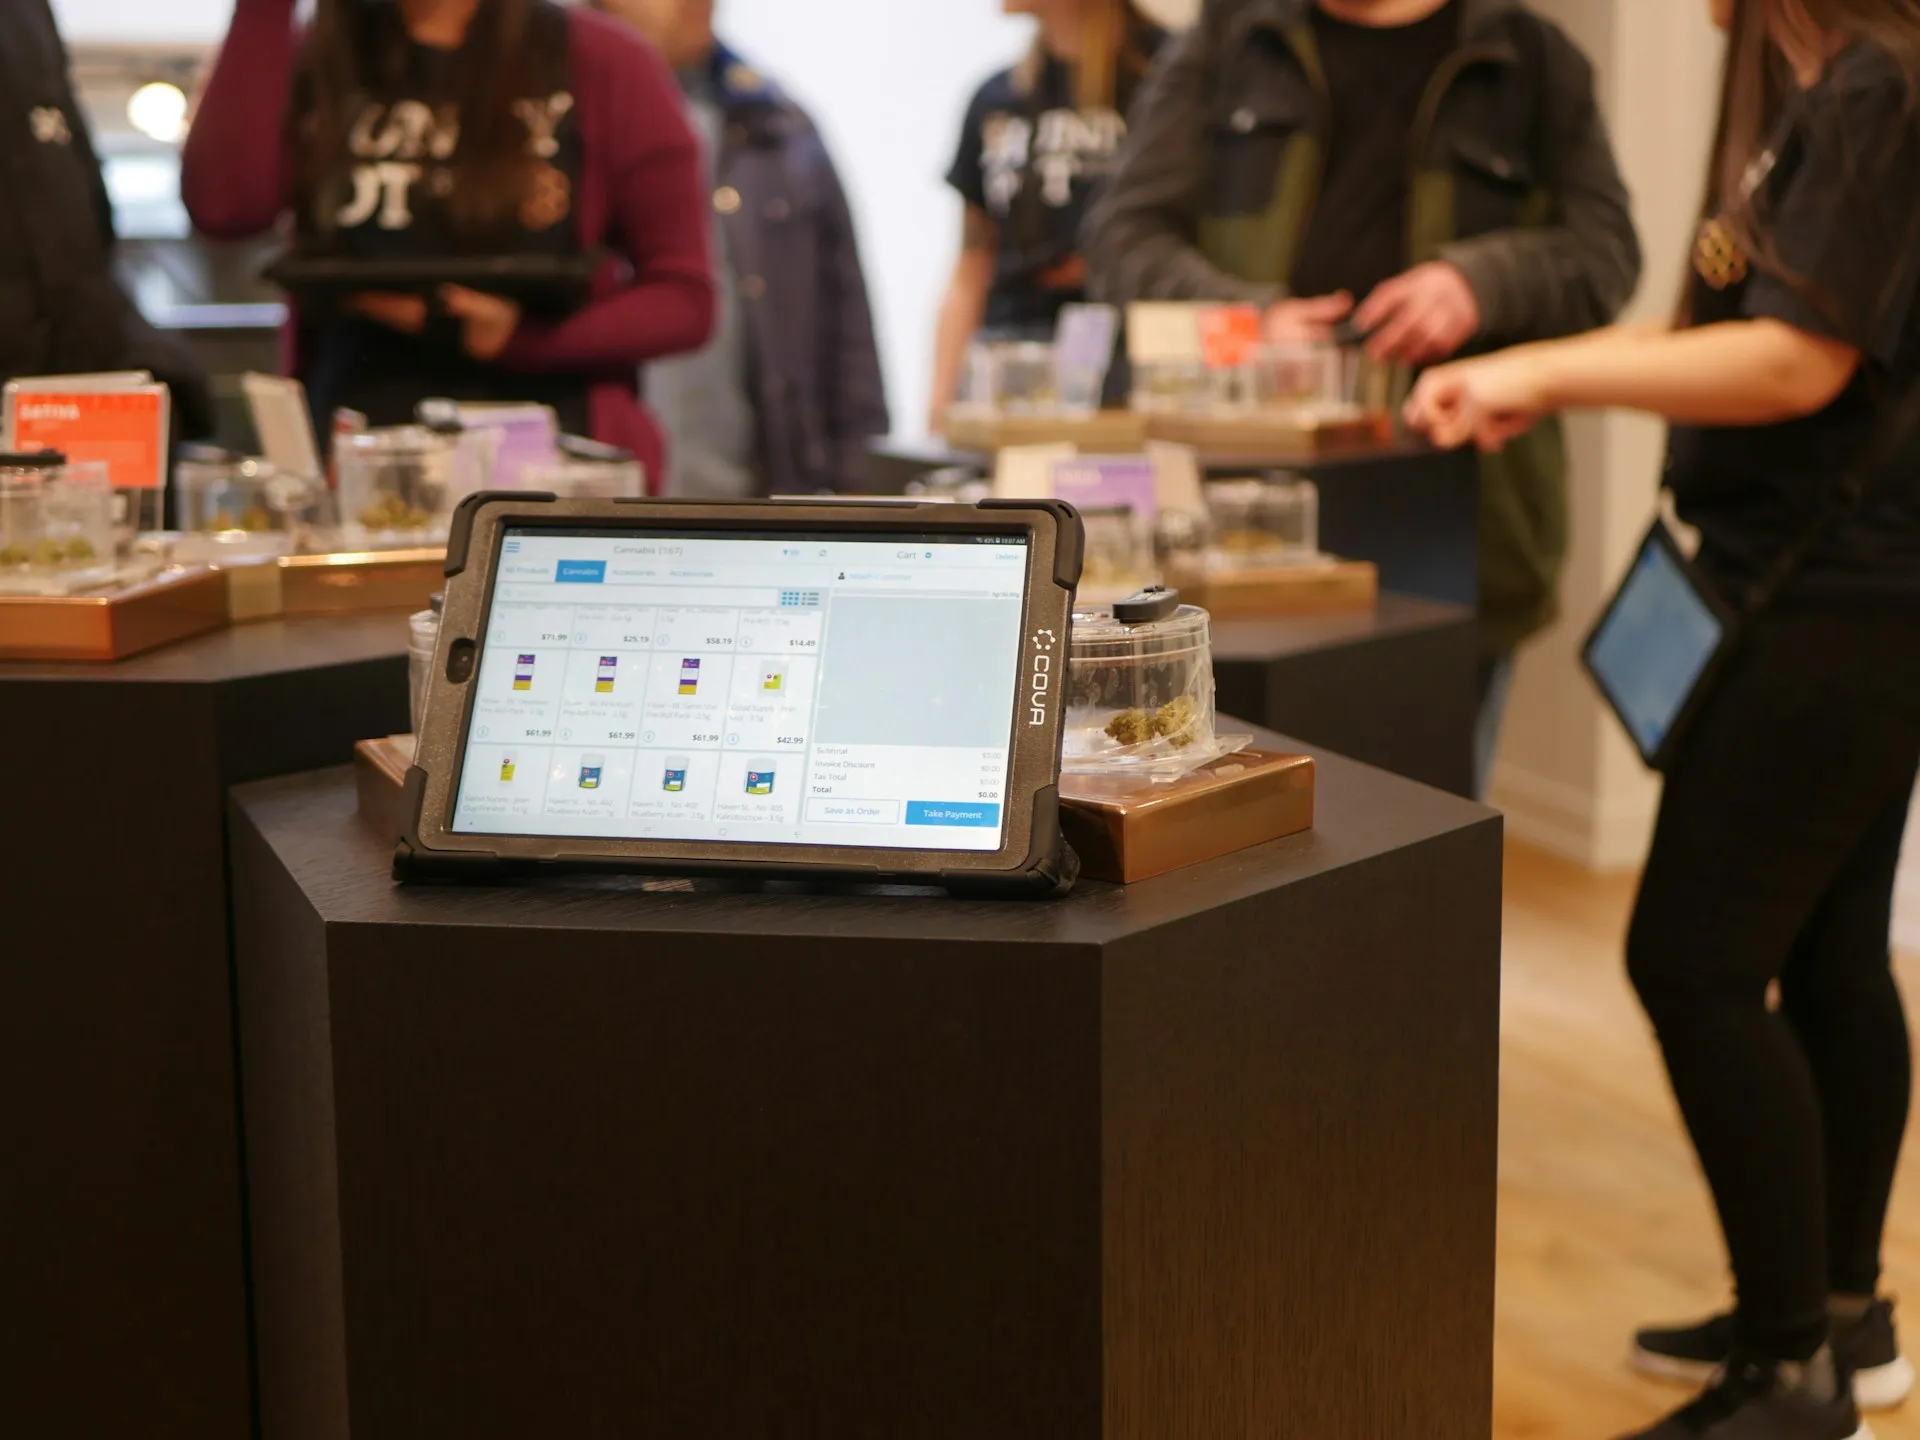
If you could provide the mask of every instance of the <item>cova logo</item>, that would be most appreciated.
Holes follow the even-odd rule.
[[[1049,629],[1037,631],[1033,637],[1035,652],[1030,688],[1029,726],[1042,726],[1046,724],[1051,680],[1051,660],[1056,641],[1055,633]]]

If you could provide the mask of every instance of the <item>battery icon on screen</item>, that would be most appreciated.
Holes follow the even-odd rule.
[[[683,659],[679,682],[679,695],[696,695],[698,690],[701,662],[696,658]]]
[[[518,656],[513,681],[513,689],[517,691],[528,691],[532,686],[536,656],[532,654],[522,654]]]
[[[615,688],[617,657],[600,657],[595,688],[597,693],[612,693]]]

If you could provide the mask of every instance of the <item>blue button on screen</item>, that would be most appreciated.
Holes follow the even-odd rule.
[[[605,561],[561,560],[558,565],[555,579],[557,583],[604,583],[607,565]]]
[[[906,825],[913,826],[960,827],[967,828],[999,828],[1001,808],[998,803],[979,803],[975,804],[917,801],[910,801],[907,806]]]

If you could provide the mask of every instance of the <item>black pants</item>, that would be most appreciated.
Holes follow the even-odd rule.
[[[1910,1063],[1907,1028],[1888,953],[1891,895],[1920,753],[1920,614],[1797,605],[1765,615],[1746,636],[1672,765],[1628,942],[1628,970],[1658,1033],[1675,1094],[1714,1196],[1738,1289],[1737,1333],[1742,1350],[1768,1358],[1806,1359],[1824,1342],[1828,1293],[1871,1294],[1877,1286],[1883,1225],[1909,1105]],[[1771,1009],[1768,989],[1778,979],[1780,1005]]]

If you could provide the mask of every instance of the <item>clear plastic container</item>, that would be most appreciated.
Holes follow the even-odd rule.
[[[1199,361],[1158,361],[1138,363],[1133,367],[1131,405],[1136,412],[1151,414],[1184,414],[1203,413],[1215,407],[1218,388],[1214,378]]]
[[[969,350],[966,382],[962,394],[962,408],[975,412],[1014,414],[1045,414],[1059,410],[1060,398],[1053,345],[1038,341],[978,341]]]
[[[1081,593],[1092,599],[1129,594],[1151,581],[1154,568],[1151,533],[1129,506],[1081,508],[1085,534],[1084,560],[1080,585]]]
[[[1072,624],[1062,768],[1071,773],[1136,776],[1147,781],[1176,779],[1226,752],[1215,733],[1215,699],[1209,616],[1203,608],[1178,604],[1177,592],[1145,592],[1161,603],[1140,606],[1131,601],[1112,606],[1076,609]],[[1142,612],[1152,618],[1120,618]]]
[[[1290,475],[1277,475],[1271,478],[1213,482],[1206,487],[1213,556],[1220,565],[1249,566],[1291,563],[1319,558],[1318,489],[1310,480]]]
[[[106,469],[97,465],[68,466],[62,456],[46,453],[34,455],[0,454],[0,593],[58,595],[96,587],[111,581],[116,573],[115,498]]]
[[[1262,347],[1247,368],[1245,398],[1254,408],[1264,410],[1302,410],[1318,414],[1347,406],[1346,366],[1341,349],[1332,343],[1302,344]]]
[[[444,545],[453,509],[464,495],[486,487],[493,442],[482,432],[443,432],[420,426],[402,426],[343,436],[338,443],[338,501],[342,538],[349,547],[373,549]]]
[[[302,516],[319,498],[320,488],[316,480],[284,474],[265,461],[198,446],[184,455],[175,472],[182,540],[174,547],[174,558],[189,562],[281,556],[294,550]]]
[[[964,466],[949,466],[932,471],[917,479],[906,482],[905,493],[910,496],[945,503],[976,503],[991,496],[992,486],[976,469]]]
[[[562,437],[556,462],[527,464],[519,473],[518,487],[537,492],[550,492],[564,499],[610,499],[639,498],[645,495],[645,469],[631,452],[576,437]]]
[[[430,678],[441,625],[444,594],[436,594],[430,598],[430,609],[410,615],[409,672],[411,721],[414,735],[421,733]]]

